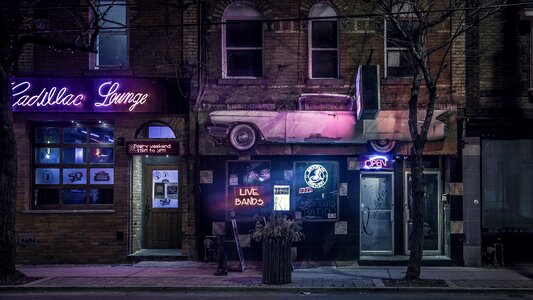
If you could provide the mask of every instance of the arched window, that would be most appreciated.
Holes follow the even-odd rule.
[[[174,131],[169,126],[162,122],[154,121],[155,122],[150,122],[144,125],[137,131],[136,138],[143,139],[171,139],[176,138]]]
[[[309,14],[310,19],[309,23],[309,74],[310,78],[338,78],[339,53],[338,42],[338,28],[337,13],[328,5],[320,2],[312,7]],[[331,17],[331,19],[321,19],[324,17]],[[312,19],[314,18],[322,18],[320,19]]]
[[[250,78],[262,77],[263,73],[263,27],[260,21],[262,17],[258,10],[250,2],[239,1],[231,4],[226,10],[223,16],[222,39],[222,63],[223,77],[252,77]]]

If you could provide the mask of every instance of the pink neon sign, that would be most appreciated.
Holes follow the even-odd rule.
[[[99,96],[103,97],[103,100],[100,102],[95,102],[94,105],[98,107],[102,106],[106,106],[126,104],[131,104],[128,110],[133,112],[137,105],[144,105],[147,101],[149,94],[143,93],[137,93],[125,92],[121,93],[117,92],[120,88],[120,83],[109,81],[105,82],[99,86],[98,91]]]
[[[13,107],[17,106],[36,107],[57,105],[62,106],[80,106],[84,100],[84,96],[81,94],[77,94],[67,93],[68,89],[65,87],[58,88],[54,86],[48,89],[46,88],[41,89],[38,94],[29,94],[28,90],[30,90],[32,86],[30,82],[25,81],[15,85],[12,87],[13,98],[18,100],[14,101]]]
[[[380,170],[387,169],[391,169],[393,168],[391,160],[393,160],[388,156],[363,156],[360,161],[361,168],[366,169],[376,169]]]
[[[126,78],[116,79],[78,78],[19,78],[12,83],[13,112],[166,112],[166,86],[154,79]]]

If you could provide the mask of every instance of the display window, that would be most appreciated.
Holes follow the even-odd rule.
[[[258,216],[266,216],[270,215],[273,209],[270,161],[227,161],[227,182],[228,210],[235,213],[238,218],[244,218]]]
[[[295,219],[322,221],[331,221],[338,220],[338,163],[330,161],[324,162],[304,162],[294,162],[294,181]]]
[[[32,164],[33,176],[33,197],[31,208],[36,210],[45,209],[98,209],[100,204],[113,205],[114,166],[114,127],[101,122],[97,124],[81,124],[72,122],[63,124],[37,124],[33,127],[32,148],[34,160]]]

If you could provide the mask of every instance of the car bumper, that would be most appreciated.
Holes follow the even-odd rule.
[[[216,138],[223,139],[227,138],[227,137],[229,133],[229,127],[223,126],[208,126],[207,128],[209,135]]]

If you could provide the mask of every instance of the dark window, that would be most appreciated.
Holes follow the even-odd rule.
[[[386,51],[387,73],[387,77],[409,77],[413,75],[413,61],[408,49],[409,43],[399,30],[397,30],[391,21],[386,21]],[[400,21],[400,25],[404,32],[410,35],[415,34],[418,26],[417,22],[410,20]]]
[[[309,54],[310,58],[310,78],[338,78],[339,51],[338,46],[338,23],[336,19],[337,14],[331,7],[324,3],[320,3],[313,6],[309,15],[310,18],[323,17],[332,17],[332,20],[316,19],[309,20],[310,36]]]
[[[100,0],[98,3],[98,11],[100,15],[99,24],[101,27],[97,41],[97,47],[98,53],[96,54],[95,69],[106,68],[124,68],[127,64],[127,43],[126,20],[126,1],[122,0]]]
[[[223,67],[224,77],[261,77],[263,74],[263,24],[258,20],[262,17],[251,3],[236,1],[226,11],[224,15],[224,20]]]

